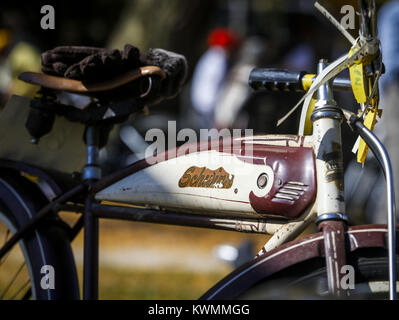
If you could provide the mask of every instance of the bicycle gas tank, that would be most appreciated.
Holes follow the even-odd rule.
[[[97,193],[95,199],[100,200],[148,206],[213,216],[223,215],[234,217],[275,217],[296,218],[314,202],[316,193],[315,159],[310,137],[304,137],[289,135],[267,135],[263,136],[239,137],[215,141],[203,142],[193,145],[183,146],[137,162],[124,170],[124,176]]]

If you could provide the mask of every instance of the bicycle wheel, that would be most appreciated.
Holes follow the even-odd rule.
[[[327,279],[324,258],[316,258],[280,271],[271,277],[257,284],[240,295],[237,299],[337,299],[328,293]],[[346,299],[389,299],[389,293],[388,262],[386,250],[378,248],[366,248],[350,254],[347,258],[347,265],[353,266],[353,284],[347,283],[350,286],[347,291],[348,295],[341,298]],[[398,287],[399,281],[396,282]]]
[[[33,231],[0,260],[0,299],[75,299],[79,299],[79,292],[75,264],[67,233],[57,216],[53,215],[42,224],[38,229]],[[0,176],[0,247],[20,228],[27,223],[47,202],[43,194],[36,188],[35,184],[20,176],[11,174]]]

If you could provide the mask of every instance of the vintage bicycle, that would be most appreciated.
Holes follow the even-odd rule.
[[[7,253],[19,244],[29,273],[29,281],[16,291],[15,298],[53,299],[80,298],[77,274],[70,243],[83,227],[84,231],[84,266],[83,299],[98,299],[99,218],[117,219],[267,234],[273,235],[255,258],[231,273],[203,295],[200,299],[321,298],[397,298],[395,209],[392,170],[387,151],[371,130],[378,112],[378,79],[383,71],[375,22],[375,6],[373,1],[360,0],[360,30],[358,39],[353,39],[321,6],[317,5],[351,42],[351,51],[330,64],[320,60],[317,75],[273,69],[253,69],[248,82],[256,90],[307,91],[296,107],[304,101],[299,135],[264,135],[224,139],[222,145],[228,145],[228,151],[212,141],[198,143],[190,148],[170,150],[139,161],[103,178],[98,162],[99,148],[105,144],[110,125],[125,121],[127,116],[159,96],[165,74],[161,68],[153,66],[142,67],[105,82],[90,83],[37,73],[23,73],[19,79],[42,86],[40,95],[30,102],[30,116],[38,122],[35,140],[53,128],[47,124],[53,119],[65,118],[83,128],[87,159],[81,174],[63,174],[21,162],[4,159],[0,161],[0,220],[9,231],[0,251],[1,264],[6,263]],[[384,169],[387,183],[388,225],[367,225],[349,226],[345,210],[342,155],[341,125],[344,119],[361,137],[358,153],[361,161],[369,145]],[[96,103],[82,110],[60,103],[53,95],[63,91],[96,97]],[[360,107],[357,115],[338,106],[333,97],[333,90],[353,90]],[[56,272],[54,287],[42,285],[42,267],[51,265]],[[82,214],[73,228],[66,225],[57,214],[61,211],[70,211]],[[296,239],[309,224],[316,224],[320,232]],[[348,271],[353,270],[354,284],[345,285]],[[348,79],[336,77],[348,67],[352,78]],[[14,284],[14,276],[6,290]]]

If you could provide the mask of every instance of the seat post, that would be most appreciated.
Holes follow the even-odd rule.
[[[93,300],[98,299],[98,276],[99,254],[99,227],[98,218],[93,215],[90,208],[91,208],[92,196],[90,195],[86,198],[84,218],[84,265],[83,298],[86,300]],[[87,126],[85,133],[85,138],[87,153],[87,160],[81,178],[89,184],[89,188],[93,183],[101,178],[101,169],[99,165],[99,133],[100,127],[96,126]]]
[[[99,165],[99,143],[100,145],[99,137],[99,133],[100,127],[96,126],[88,126],[85,132],[86,154],[86,164],[83,170],[82,179],[83,181],[92,180],[99,180],[101,177],[101,169]]]

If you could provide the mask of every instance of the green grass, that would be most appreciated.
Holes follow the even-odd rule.
[[[119,299],[123,299],[145,300],[149,299],[160,300],[174,300],[197,299],[221,279],[226,275],[218,273],[193,273],[185,271],[163,271],[125,270],[118,269],[100,268],[99,298],[108,300]]]

